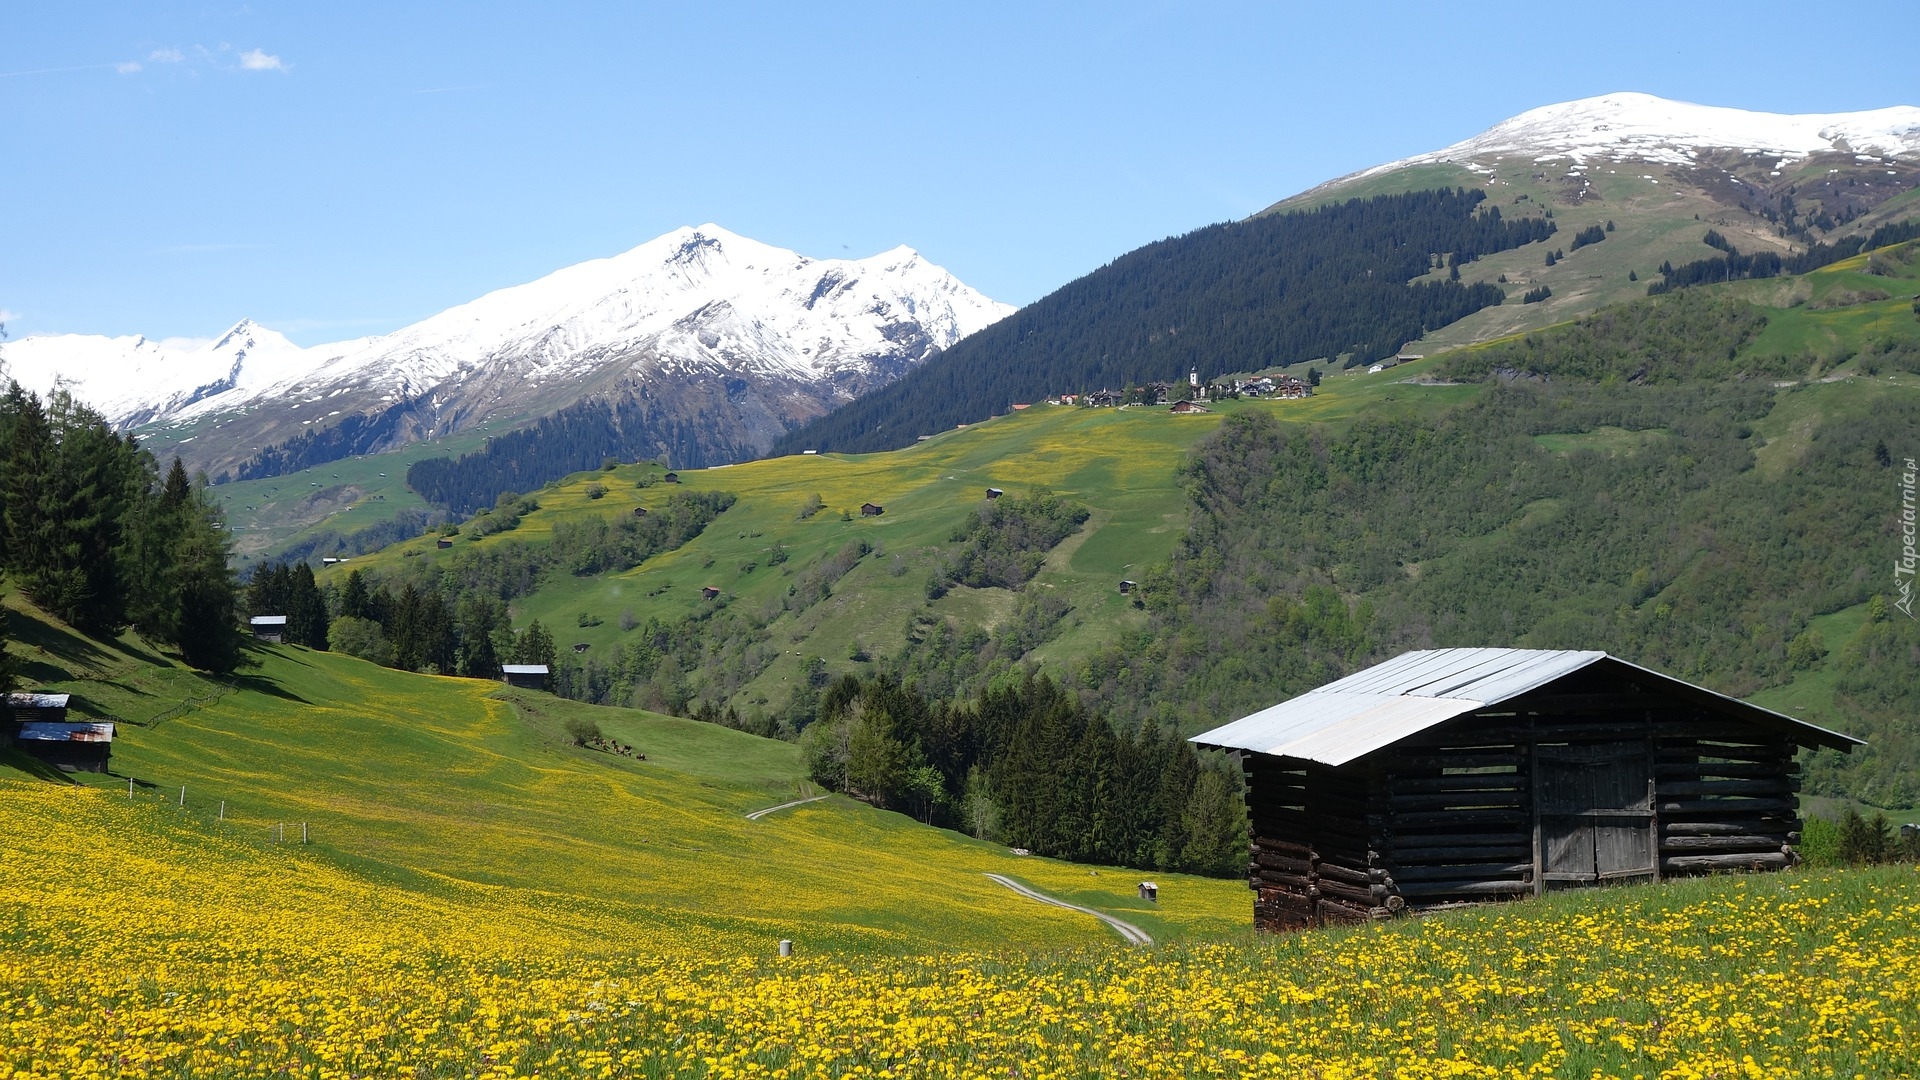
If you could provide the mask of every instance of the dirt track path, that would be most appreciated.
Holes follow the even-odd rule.
[[[999,874],[989,873],[985,876],[1019,894],[1034,900],[1091,915],[1112,927],[1130,944],[1138,946],[1151,946],[1154,942],[1150,935],[1135,925],[1094,909],[1075,904],[1053,897]]]
[[[750,821],[756,821],[765,816],[781,810],[822,800],[831,796],[824,794],[817,796],[795,800],[747,813],[744,817]]]

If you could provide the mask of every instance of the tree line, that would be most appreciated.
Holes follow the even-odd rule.
[[[1920,217],[1877,227],[1869,234],[1841,238],[1832,242],[1816,243],[1800,254],[1783,256],[1773,252],[1742,253],[1718,231],[1709,229],[1702,242],[1726,253],[1721,256],[1687,262],[1677,268],[1667,261],[1660,266],[1661,281],[1650,283],[1647,292],[1653,296],[1693,286],[1737,280],[1770,278],[1784,274],[1804,274],[1871,250],[1920,238]]]
[[[1246,872],[1247,840],[1240,779],[1230,762],[1214,754],[1204,757],[1176,735],[1146,724],[1124,733],[1048,678],[1032,676],[983,690],[968,701],[929,697],[885,675],[864,681],[848,674],[822,691],[817,718],[799,736],[810,774],[818,783],[888,809],[1045,855],[1077,861],[1232,877]]]
[[[287,616],[286,641],[319,649],[329,649],[405,670],[497,679],[502,663],[544,663],[554,670],[558,690],[593,701],[578,672],[558,663],[551,631],[535,622],[519,632],[513,628],[507,603],[533,592],[556,574],[587,575],[626,570],[658,553],[683,546],[736,501],[730,493],[675,491],[643,517],[626,516],[610,522],[604,515],[556,524],[549,542],[538,544],[510,541],[431,554],[383,575],[354,568],[341,583],[318,587],[308,564],[284,562],[256,566],[245,593],[250,614]],[[538,501],[506,492],[495,508],[470,520],[464,532],[448,528],[442,535],[468,540],[511,530]]]
[[[202,482],[191,481],[177,457],[163,478],[153,457],[131,436],[118,435],[103,417],[58,388],[44,401],[11,380],[0,404],[0,568],[35,605],[88,634],[108,637],[131,627],[148,640],[177,647],[186,663],[209,671],[230,672],[241,660],[241,640],[235,625],[237,583],[229,567],[229,545],[222,514]]]
[[[533,490],[550,481],[600,466],[608,460],[635,461],[658,457],[680,468],[699,468],[707,463],[707,441],[692,421],[663,412],[641,393],[625,393],[582,399],[528,426],[487,439],[481,449],[454,457],[424,458],[408,466],[406,484],[427,501],[458,514],[469,514],[493,504],[502,493]],[[745,451],[728,457],[753,456]]]
[[[1139,248],[957,343],[910,373],[781,439],[772,452],[797,453],[802,450],[875,451],[912,444],[918,435],[940,432],[1055,393],[1129,387],[1191,371],[1246,370],[1323,357],[1363,363],[1395,354],[1404,343],[1505,299],[1498,286],[1449,280],[1408,284],[1429,273],[1437,256],[1455,264],[1548,238],[1557,227],[1545,217],[1503,217],[1496,206],[1481,210],[1484,192],[1457,190],[1387,195],[1215,225]]]

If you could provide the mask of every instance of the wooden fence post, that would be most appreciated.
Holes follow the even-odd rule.
[[[184,802],[186,789],[185,785],[181,785],[179,797],[179,806],[184,808]]]

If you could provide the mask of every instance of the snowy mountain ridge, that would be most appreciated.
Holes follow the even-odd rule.
[[[1448,147],[1366,169],[1354,176],[1367,177],[1413,165],[1478,158],[1532,157],[1539,161],[1570,159],[1576,165],[1595,160],[1637,160],[1678,165],[1691,163],[1702,150],[1728,149],[1779,157],[1787,163],[1822,152],[1900,158],[1920,157],[1920,107],[1902,105],[1869,111],[1825,114],[1781,114],[1693,104],[1640,93],[1621,92],[1534,108]]]
[[[199,348],[170,347],[145,338],[66,335],[25,338],[10,344],[5,355],[15,379],[40,390],[61,380],[120,427],[172,422],[350,395],[358,407],[457,393],[456,384],[477,379],[492,386],[485,400],[467,403],[469,415],[505,406],[517,387],[550,387],[620,366],[643,382],[648,374],[716,375],[826,385],[919,360],[1011,312],[903,246],[862,260],[812,259],[708,225],[675,230],[621,254],[570,266],[523,285],[498,290],[389,334],[304,348],[246,319]]]

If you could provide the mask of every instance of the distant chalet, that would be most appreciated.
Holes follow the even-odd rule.
[[[1205,406],[1190,400],[1181,400],[1173,404],[1168,411],[1172,414],[1181,415],[1208,413],[1212,411]]]
[[[285,637],[288,619],[286,615],[258,615],[250,618],[249,622],[252,635],[256,640],[273,643],[282,643]]]
[[[1255,926],[1268,932],[1387,917],[1402,911],[1632,880],[1650,881],[1722,871],[1780,869],[1797,863],[1797,747],[1849,749],[1860,741],[1593,651],[1454,648],[1411,652],[1201,735],[1192,742],[1239,753],[1248,779]]]
[[[107,772],[116,728],[111,722],[70,722],[67,716],[72,697],[65,693],[29,693],[8,693],[4,699],[4,712],[0,714],[0,746],[8,746],[64,772]]]
[[[884,514],[884,507],[879,504],[869,502],[863,504],[860,511],[863,516],[874,517]]]

